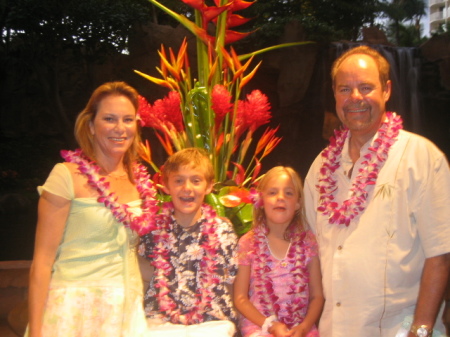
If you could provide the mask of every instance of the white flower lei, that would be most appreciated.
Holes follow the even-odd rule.
[[[255,291],[258,296],[259,301],[263,310],[263,314],[267,317],[276,315],[279,321],[283,323],[290,328],[302,322],[305,317],[302,317],[303,309],[308,306],[308,299],[299,296],[307,288],[309,281],[309,274],[306,261],[307,257],[305,250],[306,243],[305,242],[306,232],[297,233],[293,234],[290,247],[287,255],[288,265],[292,266],[290,273],[293,279],[288,294],[293,296],[292,302],[283,308],[289,313],[283,317],[280,317],[279,313],[282,308],[279,302],[278,304],[279,297],[275,294],[272,280],[268,275],[270,268],[267,264],[269,257],[268,252],[268,248],[267,230],[261,226],[253,230],[253,241],[256,265],[255,270]]]
[[[154,228],[155,224],[155,216],[158,210],[156,198],[156,191],[145,167],[136,163],[133,166],[133,172],[138,192],[142,201],[141,207],[142,211],[141,215],[137,216],[128,210],[129,206],[125,204],[121,204],[117,202],[118,197],[114,193],[109,191],[109,184],[104,177],[99,176],[100,167],[94,162],[89,160],[79,148],[75,151],[61,151],[62,157],[68,162],[74,163],[78,165],[78,170],[88,178],[88,184],[100,194],[97,201],[104,204],[113,214],[117,221],[135,231],[140,235],[144,235]]]
[[[163,212],[157,216],[157,229],[153,232],[154,248],[151,264],[155,267],[155,284],[159,289],[156,296],[160,311],[164,316],[168,317],[171,323],[189,325],[203,322],[203,313],[210,312],[213,307],[215,294],[213,290],[220,281],[216,276],[217,264],[217,252],[220,248],[220,241],[215,226],[216,212],[207,204],[202,205],[203,214],[206,219],[200,226],[199,241],[203,240],[201,247],[203,257],[199,261],[200,267],[197,274],[197,278],[199,283],[198,292],[195,301],[186,313],[182,314],[178,305],[170,295],[169,280],[168,278],[174,268],[170,260],[169,252],[176,240],[171,224],[173,209],[173,204],[171,202],[163,204]]]
[[[330,138],[330,145],[321,153],[324,160],[319,173],[319,181],[316,186],[320,194],[318,210],[325,215],[329,215],[329,222],[332,224],[344,224],[349,227],[350,221],[365,209],[365,205],[368,194],[366,187],[375,184],[380,170],[387,158],[390,147],[394,144],[402,126],[402,119],[394,113],[386,112],[386,119],[383,123],[378,132],[378,136],[374,141],[373,146],[369,148],[369,153],[363,158],[367,159],[360,165],[362,166],[350,189],[351,196],[340,205],[334,201],[334,193],[337,188],[337,182],[334,177],[334,173],[340,165],[340,160],[343,147],[348,133],[348,129],[335,130],[335,137]]]

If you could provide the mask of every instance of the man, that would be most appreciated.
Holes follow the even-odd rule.
[[[335,61],[332,71],[333,87],[338,116],[346,128],[336,133],[336,139],[315,159],[305,180],[305,199],[307,219],[317,237],[322,267],[324,292],[326,301],[319,328],[322,337],[431,336],[433,330],[445,333],[439,312],[447,283],[450,267],[450,171],[444,154],[427,139],[402,130],[401,118],[384,110],[391,93],[391,83],[389,79],[389,64],[377,51],[363,45],[349,51]]]

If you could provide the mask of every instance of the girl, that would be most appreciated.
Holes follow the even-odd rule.
[[[303,215],[302,181],[292,168],[279,166],[268,171],[261,181],[258,188],[261,198],[261,205],[255,204],[253,228],[240,239],[238,254],[238,272],[234,285],[234,298],[236,307],[242,315],[240,325],[243,337],[253,337],[269,334],[276,337],[288,337],[319,336],[314,323],[319,319],[324,301],[322,290],[320,266],[317,254],[317,246],[314,236],[306,227]]]

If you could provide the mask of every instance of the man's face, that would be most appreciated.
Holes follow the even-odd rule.
[[[378,68],[375,62],[370,56],[362,54],[354,54],[345,59],[339,67],[334,80],[334,94],[336,101],[336,110],[339,118],[351,131],[353,135],[368,138],[372,137],[377,131],[385,116],[385,104],[390,97],[391,85],[389,80],[383,88],[380,81]]]

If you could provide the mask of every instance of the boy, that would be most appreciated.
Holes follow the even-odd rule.
[[[172,202],[164,204],[162,212],[157,217],[157,229],[142,237],[139,253],[151,261],[151,265],[154,269],[144,301],[151,337],[185,334],[189,330],[189,335],[232,336],[236,330],[233,322],[236,318],[230,291],[237,269],[235,260],[236,254],[237,237],[230,222],[226,219],[217,217],[212,208],[204,203],[204,197],[212,191],[214,175],[213,167],[206,152],[198,148],[186,148],[172,155],[163,166],[162,172],[164,191],[171,196]]]

